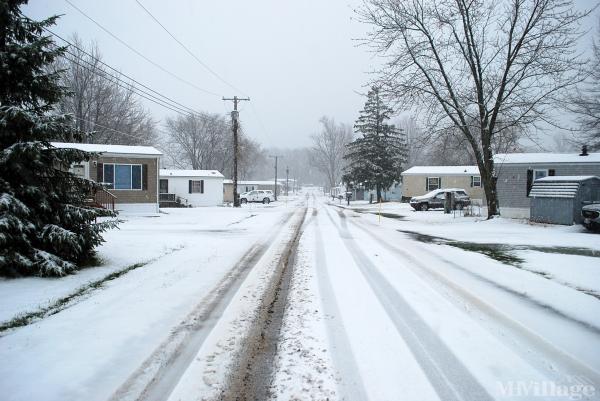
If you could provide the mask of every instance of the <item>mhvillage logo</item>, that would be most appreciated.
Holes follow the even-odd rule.
[[[584,400],[596,396],[596,387],[587,378],[572,376],[568,378],[566,383],[561,383],[553,381],[514,381],[498,382],[500,394],[501,396],[514,398],[523,397],[547,399],[576,400]]]

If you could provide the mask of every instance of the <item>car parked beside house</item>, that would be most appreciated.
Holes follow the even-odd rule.
[[[465,190],[460,188],[450,188],[446,189],[436,189],[424,195],[410,198],[410,204],[416,211],[424,211],[431,209],[444,208],[447,193],[452,193],[454,200],[454,207],[457,209],[462,209],[471,204],[471,200]]]
[[[276,199],[274,197],[273,191],[269,190],[253,190],[240,195],[240,202],[243,204],[251,202],[260,202],[264,204],[268,204]]]
[[[471,199],[481,199],[485,204],[485,194],[482,185],[480,173],[477,166],[414,166],[401,173],[402,179],[402,200],[408,200],[413,197],[421,196],[435,190],[445,188],[462,188]]]
[[[600,203],[592,204],[583,206],[581,213],[583,220],[582,224],[589,230],[600,231]]]

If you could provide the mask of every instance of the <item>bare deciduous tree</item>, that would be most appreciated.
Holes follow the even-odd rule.
[[[313,165],[325,176],[327,184],[330,188],[335,186],[341,181],[343,168],[345,163],[344,158],[346,151],[346,145],[353,140],[352,128],[344,124],[338,124],[331,118],[324,116],[319,120],[322,125],[322,130],[317,134],[311,136],[313,143],[311,154],[311,160]]]
[[[218,170],[227,177],[231,177],[233,164],[233,138],[230,121],[227,117],[219,114],[201,113],[192,115],[180,116],[166,119],[167,136],[162,147],[169,158],[169,164],[177,168],[184,168]],[[239,149],[238,172],[240,180],[251,176],[256,168],[264,163],[265,156],[260,144],[246,136],[242,130],[239,136]]]
[[[86,139],[90,142],[133,145],[138,144],[153,144],[156,139],[155,123],[150,114],[140,103],[131,85],[125,82],[120,75],[108,70],[101,62],[102,57],[97,46],[93,43],[85,50],[81,40],[75,35],[72,40],[76,46],[70,47],[63,57],[57,61],[53,68],[63,70],[61,84],[69,89],[72,96],[63,98],[58,106],[61,112],[73,114],[76,128],[82,132],[89,132],[93,134]]]
[[[581,80],[580,68],[582,64],[574,50],[579,35],[578,23],[587,13],[574,11],[572,0],[366,0],[358,12],[363,21],[373,26],[366,40],[378,54],[388,57],[378,81],[397,102],[396,107],[405,110],[418,109],[429,132],[439,132],[455,127],[467,141],[480,170],[488,205],[488,218],[498,213],[496,186],[494,175],[493,146],[495,138],[511,128],[523,132],[537,123],[551,121],[550,113],[560,96]]]
[[[594,41],[593,46],[594,57],[589,66],[589,75],[583,88],[573,98],[569,108],[572,111],[576,113],[578,121],[580,125],[580,130],[575,141],[580,144],[588,144],[591,150],[600,150],[600,46]],[[600,22],[599,20],[596,36],[600,38]]]

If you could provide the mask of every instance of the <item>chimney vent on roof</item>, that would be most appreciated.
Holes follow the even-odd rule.
[[[588,153],[587,145],[583,145],[582,148],[582,154],[581,152],[580,156],[586,156],[590,155]]]

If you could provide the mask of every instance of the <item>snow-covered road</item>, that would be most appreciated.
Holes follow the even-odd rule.
[[[398,230],[403,228],[403,221],[385,219],[381,225],[375,216],[344,209],[315,198],[316,219],[306,228],[299,247],[304,266],[297,266],[295,279],[302,288],[291,292],[278,360],[278,368],[272,388],[274,394],[280,399],[413,400],[563,399],[599,399],[600,382],[600,303],[597,298],[525,270],[511,267],[480,254],[438,245],[420,243]],[[600,274],[600,261],[586,257],[587,262]],[[311,338],[305,343],[296,340],[307,335]]]
[[[0,289],[6,296],[0,304],[2,314],[27,311],[45,294],[64,297],[78,283],[140,260],[148,262],[78,297],[63,308],[0,335],[0,400],[246,400],[251,399],[312,400],[543,400],[600,399],[600,290],[596,276],[600,274],[599,244],[590,236],[571,228],[532,226],[504,220],[481,222],[468,218],[455,219],[436,212],[415,214],[401,205],[386,205],[389,218],[375,216],[378,206],[358,205],[355,210],[334,204],[314,193],[267,207],[248,205],[243,209],[217,208],[174,210],[156,220],[133,219],[111,234],[100,252],[107,262],[103,268],[81,273],[62,282],[48,280],[0,281]],[[495,254],[464,247],[464,243],[492,243],[519,245],[494,259]],[[30,297],[19,293],[29,287]]]

